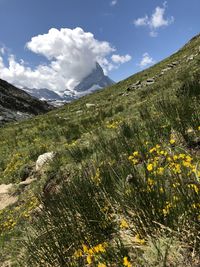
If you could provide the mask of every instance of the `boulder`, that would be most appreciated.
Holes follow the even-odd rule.
[[[36,162],[36,167],[35,165],[36,171],[40,171],[46,163],[47,163],[53,160],[54,156],[55,158],[55,153],[53,152],[49,152],[45,153],[39,156]]]
[[[149,85],[155,83],[155,82],[154,78],[148,78],[146,81],[146,85]]]
[[[163,74],[168,71],[171,70],[171,67],[167,67],[167,68],[162,69],[161,73]]]

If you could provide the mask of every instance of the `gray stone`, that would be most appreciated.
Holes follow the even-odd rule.
[[[147,86],[148,85],[156,83],[155,82],[154,78],[148,78],[146,81]]]

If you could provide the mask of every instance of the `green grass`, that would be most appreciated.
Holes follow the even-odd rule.
[[[22,180],[28,168],[37,181],[21,192],[18,203],[0,212],[1,254],[0,261],[12,260],[14,266],[130,266],[184,266],[187,261],[187,266],[195,266],[200,250],[199,230],[200,184],[199,150],[200,134],[200,99],[199,53],[192,62],[186,60],[189,55],[197,53],[200,40],[197,38],[166,60],[111,87],[82,98],[59,109],[23,122],[10,124],[0,129],[0,183],[17,183]],[[160,73],[167,64],[179,60],[179,65],[162,76],[157,78],[155,84],[128,92],[128,96],[121,95],[137,80],[143,81]],[[57,152],[54,160],[40,173],[34,172],[34,164],[39,155],[51,151]],[[41,203],[43,208],[39,215],[35,213],[35,207]],[[94,107],[87,108],[85,103],[94,103]]]

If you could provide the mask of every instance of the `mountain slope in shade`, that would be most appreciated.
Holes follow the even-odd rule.
[[[19,120],[36,115],[42,114],[47,112],[51,110],[53,107],[47,103],[39,100],[36,98],[32,97],[21,89],[19,89],[5,81],[0,79],[0,125],[1,125],[7,122]]]
[[[23,90],[32,96],[37,98],[41,100],[62,100],[62,97],[60,95],[53,91],[45,88],[39,89],[32,88],[34,89],[27,88],[23,88]]]

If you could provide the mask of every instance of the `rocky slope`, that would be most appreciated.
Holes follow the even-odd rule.
[[[48,103],[44,102],[32,97],[28,94],[5,81],[0,79],[0,125],[2,125],[7,122],[15,121],[30,117],[34,115],[42,114],[47,112],[51,110],[53,108]]]

